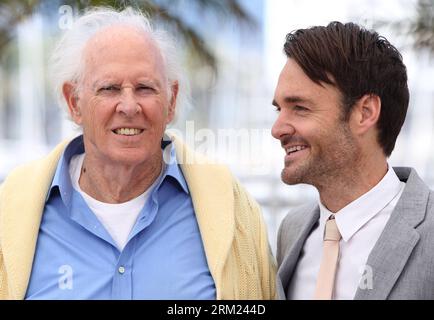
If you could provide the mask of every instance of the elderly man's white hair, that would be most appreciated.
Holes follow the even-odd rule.
[[[178,59],[177,49],[174,40],[165,31],[156,29],[152,25],[150,21],[144,14],[139,11],[129,8],[119,12],[111,8],[100,7],[91,9],[75,21],[71,29],[67,30],[52,53],[51,60],[51,73],[57,98],[60,106],[64,107],[69,115],[67,104],[63,96],[62,87],[65,82],[71,82],[80,83],[84,70],[83,65],[84,63],[83,54],[86,44],[90,38],[104,28],[117,25],[134,27],[150,36],[155,42],[162,56],[166,68],[168,84],[169,94],[174,81],[178,81],[179,85],[179,89],[177,99],[177,107],[188,104],[189,89],[188,82],[182,71]]]

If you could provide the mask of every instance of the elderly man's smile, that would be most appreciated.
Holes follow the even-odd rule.
[[[133,128],[124,127],[122,128],[118,128],[111,131],[117,135],[129,136],[133,136],[141,134],[144,130],[142,129],[137,128]]]
[[[111,130],[112,136],[114,140],[123,145],[128,144],[126,145],[132,146],[130,145],[142,144],[145,133],[146,130],[142,128],[132,127],[126,126],[124,127],[119,127]]]

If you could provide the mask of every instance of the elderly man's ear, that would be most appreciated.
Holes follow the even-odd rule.
[[[372,94],[368,95],[368,94],[360,98],[356,103],[351,112],[350,123],[353,133],[363,137],[366,133],[373,131],[371,129],[376,127],[378,121],[380,116],[381,110],[381,100],[379,96]]]
[[[174,119],[176,107],[176,102],[179,89],[179,85],[177,81],[176,81],[172,84],[171,91],[171,96],[169,105],[168,110],[168,114],[166,122],[166,124],[169,124]]]
[[[69,82],[65,82],[67,83],[64,83],[62,89],[65,100],[67,103],[70,115],[73,120],[77,125],[81,125],[82,121],[82,117],[77,103],[78,99],[75,88],[75,85]]]

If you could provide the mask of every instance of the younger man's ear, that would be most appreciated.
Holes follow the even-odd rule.
[[[69,113],[74,122],[78,125],[82,125],[82,116],[80,110],[78,106],[78,98],[76,94],[76,85],[70,82],[67,82],[63,84],[62,89],[63,95],[68,106]]]
[[[368,131],[372,128],[375,127],[379,119],[381,111],[381,100],[379,96],[374,94],[366,94],[359,99],[355,104],[351,112],[351,116],[350,121],[354,132],[362,135]]]

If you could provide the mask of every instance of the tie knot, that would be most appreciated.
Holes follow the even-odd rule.
[[[341,235],[338,229],[336,222],[337,221],[333,218],[326,221],[324,236],[324,241],[340,241],[341,237]]]

